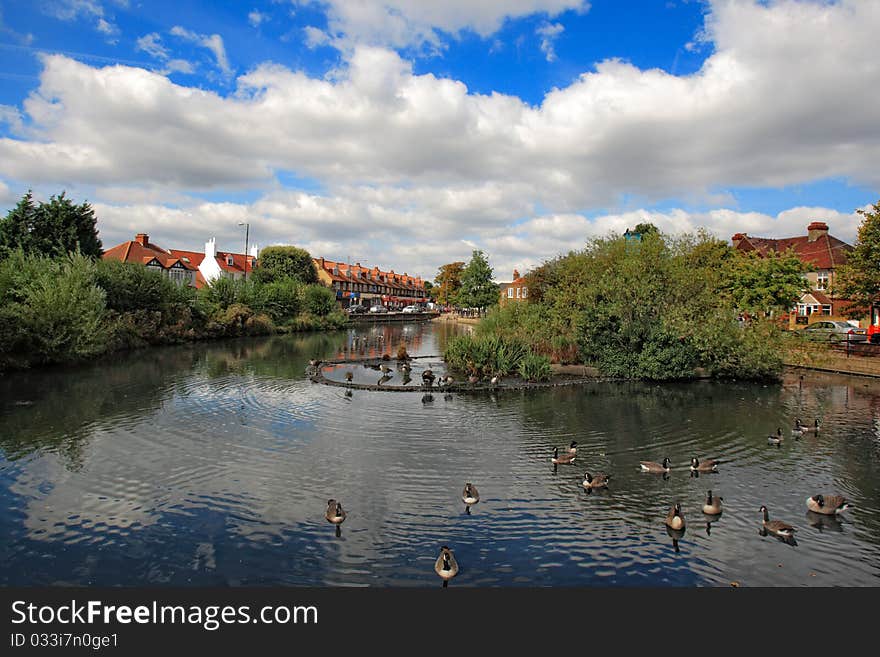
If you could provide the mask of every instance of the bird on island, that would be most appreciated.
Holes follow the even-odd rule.
[[[462,493],[462,501],[468,506],[474,505],[478,503],[480,499],[479,493],[476,487],[471,483],[466,483]]]
[[[327,521],[337,526],[342,524],[346,518],[346,513],[343,509],[341,503],[334,499],[329,499],[327,502],[327,508],[325,513],[325,517]]]
[[[345,375],[345,378],[347,382],[352,382],[353,378],[353,372],[351,371],[347,371]]]
[[[434,374],[431,369],[426,369],[422,374],[422,378],[423,384],[430,388],[432,386],[435,379],[436,378]]]
[[[680,503],[676,502],[670,509],[666,517],[665,522],[666,526],[675,531],[679,531],[685,529],[685,519],[681,509]]]
[[[410,366],[408,362],[404,362],[401,367],[400,369],[406,374],[408,374],[412,371],[412,367]]]
[[[699,461],[696,456],[691,459],[690,468],[692,472],[717,472],[718,460],[708,459],[703,461]]]
[[[490,383],[494,386],[496,386],[500,384],[501,380],[501,376],[500,374],[496,374],[490,379]]]
[[[666,456],[663,460],[662,464],[648,461],[640,461],[640,467],[643,472],[660,473],[668,473],[670,470],[670,459]]]
[[[571,464],[574,462],[576,455],[571,453],[559,454],[559,448],[555,446],[554,450],[554,454],[550,461],[555,465],[564,464]]]
[[[781,428],[777,428],[777,434],[768,436],[768,444],[780,445],[783,441],[783,433]]]
[[[827,515],[835,515],[843,512],[853,507],[843,496],[837,495],[829,495],[817,494],[806,499],[806,505],[809,511],[820,514]]]
[[[602,489],[606,489],[611,478],[610,474],[601,473],[601,472],[594,475],[586,471],[582,485],[586,490]]]
[[[449,581],[457,575],[459,571],[459,566],[450,548],[446,546],[441,546],[441,553],[435,562],[434,569],[437,574],[443,581],[443,586],[446,587]]]
[[[722,505],[723,497],[719,496],[713,496],[712,490],[707,491],[707,498],[705,503],[702,508],[703,513],[707,515],[718,515],[722,513]]]
[[[390,377],[392,376],[392,372],[391,368],[383,363],[384,364],[380,365],[380,370],[382,371],[384,376]]]
[[[783,538],[791,538],[796,529],[789,524],[779,520],[769,520],[769,515],[767,507],[762,505],[759,510],[763,515],[762,528],[770,533]]]

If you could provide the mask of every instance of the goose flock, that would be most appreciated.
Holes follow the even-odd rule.
[[[816,494],[806,498],[806,507],[809,512],[823,516],[836,516],[853,507],[843,496],[835,494]],[[798,530],[794,526],[780,519],[771,519],[767,505],[761,505],[758,511],[761,515],[761,535],[773,535],[782,541],[794,544],[794,533]],[[435,573],[442,579],[444,589],[459,572],[460,567],[450,546],[442,545],[434,564]],[[683,537],[686,527],[685,515],[680,501],[675,501],[670,507],[664,521],[668,533],[673,539],[673,544],[678,552],[678,539]],[[707,524],[707,534],[711,522],[719,519],[723,511],[722,503],[724,498],[709,489],[701,509]],[[577,441],[572,441],[567,448],[554,447],[551,459],[555,472],[558,465],[574,465],[578,455]],[[607,490],[612,477],[611,473],[586,471],[581,486],[589,493],[595,490]],[[328,499],[325,514],[326,521],[336,526],[336,535],[341,536],[341,526],[347,515],[340,502],[334,499]],[[698,477],[700,473],[716,473],[722,461],[715,459],[703,459],[695,456],[690,459],[690,476]],[[639,461],[639,469],[645,473],[662,474],[664,479],[668,479],[673,466],[669,457],[664,457],[662,462]],[[480,501],[480,494],[474,483],[466,482],[460,496],[467,514],[471,513],[470,509]],[[808,433],[818,433],[820,424],[817,418],[812,425],[805,425],[797,417],[791,432],[796,439]],[[767,438],[769,444],[779,446],[785,441],[781,427]],[[433,382],[434,374],[428,369],[422,379],[429,385]],[[445,383],[444,377],[440,376],[441,384]]]

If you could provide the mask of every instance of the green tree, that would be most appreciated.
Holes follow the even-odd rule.
[[[438,274],[435,278],[434,282],[437,287],[437,298],[441,304],[447,305],[453,302],[461,287],[461,278],[465,265],[464,261],[457,261],[455,262],[446,264],[440,267]]]
[[[849,316],[855,318],[862,317],[870,313],[872,302],[876,302],[880,293],[880,200],[867,210],[856,210],[864,217],[858,231],[858,238],[854,249],[848,256],[846,265],[839,269],[834,291],[836,296],[850,300],[851,304],[845,312]]]
[[[729,260],[723,285],[737,309],[754,314],[772,315],[776,312],[787,312],[809,288],[809,283],[803,275],[807,268],[791,250],[780,254],[772,250],[768,255],[762,256],[754,252],[740,254]]]
[[[0,258],[8,257],[13,250],[20,248],[27,254],[53,256],[77,252],[87,257],[98,258],[102,253],[102,245],[96,226],[97,221],[93,208],[86,202],[76,206],[63,192],[58,196],[52,196],[48,203],[34,204],[32,194],[29,190],[0,223]]]
[[[499,300],[498,286],[492,281],[493,271],[484,253],[480,250],[474,250],[470,261],[461,274],[461,287],[457,296],[457,301],[461,306],[476,308],[488,307],[497,304]]]
[[[254,271],[254,278],[262,282],[267,283],[287,278],[293,278],[304,284],[313,284],[318,283],[318,275],[311,256],[307,250],[293,246],[270,246],[261,250],[258,261],[259,265]]]
[[[329,314],[337,307],[335,293],[330,289],[321,285],[311,285],[305,288],[304,295],[304,305],[306,310],[315,315],[323,317]]]

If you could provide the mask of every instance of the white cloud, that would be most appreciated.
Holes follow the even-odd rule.
[[[441,33],[456,36],[465,31],[473,32],[485,38],[498,31],[507,20],[543,13],[552,17],[569,10],[585,13],[591,5],[584,0],[450,0],[442,2],[430,0],[294,0],[295,5],[319,5],[325,9],[329,33],[334,36],[334,42],[341,47],[350,47],[356,44],[387,46],[395,48],[427,46],[434,49],[441,47]]]
[[[311,26],[306,26],[303,30],[305,34],[305,40],[306,44],[309,48],[313,49],[319,46],[325,45],[330,42],[330,37],[321,29]]]
[[[262,13],[255,9],[248,14],[248,20],[251,26],[255,27],[259,27],[262,23],[269,20],[268,14]]]
[[[143,51],[157,59],[166,60],[170,57],[169,51],[162,43],[161,36],[157,33],[153,32],[145,35],[137,39],[136,44],[136,50]]]
[[[0,124],[5,123],[14,134],[23,134],[23,124],[21,112],[15,106],[4,105],[0,104]]]
[[[110,38],[118,37],[120,30],[116,25],[109,22],[103,18],[99,18],[96,24],[96,29],[101,33]],[[116,43],[114,39],[113,43]]]
[[[224,74],[228,76],[232,74],[232,70],[227,57],[222,37],[217,34],[208,35],[198,34],[180,26],[174,26],[170,31],[171,34],[192,42],[196,43],[206,48],[212,52],[215,58],[217,65]]]
[[[545,55],[547,62],[554,62],[557,58],[555,51],[555,41],[558,37],[565,29],[563,25],[559,23],[544,23],[536,29],[536,33],[541,37],[540,49]]]

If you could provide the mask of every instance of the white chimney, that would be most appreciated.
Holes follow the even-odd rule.
[[[212,238],[205,243],[205,257],[213,259],[216,254],[216,238]]]

